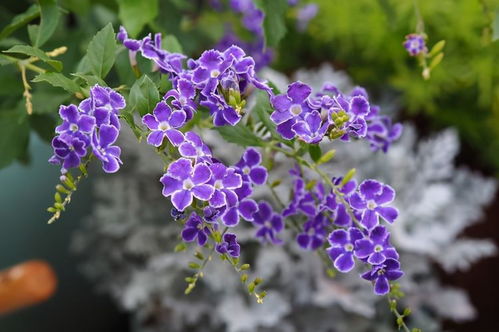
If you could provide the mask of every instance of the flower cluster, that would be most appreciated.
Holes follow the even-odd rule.
[[[411,56],[416,56],[420,54],[423,54],[428,52],[428,50],[426,46],[425,39],[424,35],[420,34],[413,33],[406,36],[403,45],[404,47]]]
[[[55,130],[58,135],[52,140],[54,155],[49,159],[50,163],[61,165],[61,173],[65,174],[69,168],[78,167],[88,152],[90,146],[94,155],[101,160],[103,170],[108,173],[113,173],[119,170],[121,162],[120,155],[121,151],[119,147],[114,145],[119,135],[120,124],[118,117],[119,111],[125,107],[125,100],[120,94],[109,88],[96,85],[90,89],[90,97],[84,100],[77,106],[72,104],[68,106],[62,105],[59,110],[59,114],[63,122]]]
[[[298,81],[289,85],[286,93],[271,97],[271,102],[275,110],[270,117],[277,126],[277,132],[285,139],[289,140],[296,137],[310,144],[317,144],[326,136],[332,139],[339,138],[347,142],[350,138],[364,138],[370,143],[373,150],[381,149],[386,152],[390,144],[400,136],[402,131],[402,124],[392,125],[391,120],[386,117],[378,115],[379,108],[374,105],[370,105],[366,91],[361,88],[356,88],[348,95],[341,93],[336,87],[326,83],[320,92],[314,95],[310,86]]]

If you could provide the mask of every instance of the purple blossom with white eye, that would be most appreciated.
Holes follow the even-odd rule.
[[[281,232],[284,228],[284,224],[281,216],[273,211],[272,207],[268,203],[264,201],[260,201],[258,204],[258,211],[254,214],[252,223],[258,229],[255,235],[256,237],[261,239],[261,240],[270,242],[274,244],[279,244],[283,241],[277,238],[277,233]]]
[[[184,140],[183,134],[177,129],[184,125],[187,116],[183,110],[173,110],[163,101],[159,101],[153,111],[153,115],[147,114],[143,116],[142,121],[151,131],[147,138],[148,144],[158,147],[162,145],[165,135],[173,146],[179,146]]]
[[[292,127],[292,131],[301,139],[310,144],[314,144],[320,142],[324,136],[329,126],[328,122],[323,123],[321,117],[320,113],[315,110],[305,115],[304,119],[299,119]]]
[[[203,52],[199,59],[197,61],[197,68],[194,69],[192,79],[195,84],[205,86],[207,85],[216,87],[218,84],[220,75],[226,71],[232,64],[233,59],[225,59],[223,53],[215,50],[208,50]],[[209,93],[204,95],[209,96]]]
[[[259,185],[264,184],[267,180],[268,175],[266,168],[260,165],[262,160],[261,154],[256,149],[252,148],[247,148],[239,162],[235,165],[239,170],[242,175],[244,181],[249,181],[254,184]]]
[[[339,271],[345,273],[351,271],[355,265],[354,256],[354,250],[356,250],[356,241],[362,239],[363,235],[361,231],[355,227],[351,227],[347,230],[339,229],[334,231],[329,235],[328,240],[331,245],[326,251],[334,263],[335,268]]]
[[[236,189],[236,198],[231,195],[226,195],[227,205],[223,214],[221,218],[222,222],[227,226],[231,227],[235,226],[239,223],[240,217],[248,221],[252,221],[254,216],[258,209],[257,203],[252,199],[248,198],[252,192],[251,186],[247,182],[243,182],[242,186]]]
[[[271,115],[271,119],[277,126],[278,133],[285,139],[291,139],[295,137],[295,132],[293,132],[292,128],[297,119],[303,119],[305,115],[311,110],[308,102],[308,98],[312,92],[311,87],[299,81],[291,84],[288,87],[287,93],[271,97],[271,102],[275,110]]]
[[[403,130],[403,125],[399,123],[393,124],[390,118],[386,116],[378,116],[368,124],[366,138],[369,142],[372,150],[376,151],[380,149],[386,153],[391,144],[396,140],[400,138]]]
[[[236,235],[231,233],[225,233],[223,236],[223,241],[215,246],[216,251],[221,254],[227,254],[231,256],[232,257],[239,257],[240,255],[240,245],[238,244]]]
[[[414,33],[412,34],[406,35],[405,40],[403,44],[404,47],[408,52],[411,56],[416,56],[423,53],[427,53],[429,51],[428,50],[425,43],[425,39],[423,35]]]
[[[241,175],[237,174],[235,168],[228,168],[221,163],[215,163],[210,166],[212,173],[210,184],[214,187],[214,193],[209,202],[212,207],[219,208],[227,205],[227,196],[231,196],[232,201],[237,200],[237,196],[234,190],[242,186],[242,180]]]
[[[208,236],[210,232],[209,228],[205,225],[201,217],[193,212],[189,217],[185,223],[181,234],[183,241],[188,242],[192,242],[196,240],[199,246],[204,246],[208,240]]]
[[[79,104],[79,108],[82,112],[91,116],[95,117],[97,128],[104,124],[112,125],[119,129],[120,125],[118,115],[120,110],[126,107],[125,99],[121,95],[110,88],[96,85],[90,89],[90,97],[84,100]]]
[[[181,155],[186,158],[190,158],[194,159],[196,163],[205,161],[207,162],[211,162],[212,156],[211,150],[209,148],[201,139],[195,132],[189,131],[184,134],[184,138],[185,138],[184,142],[179,145],[178,150]]]
[[[196,96],[196,90],[194,86],[191,81],[184,78],[180,78],[176,83],[177,87],[178,88],[169,90],[165,95],[164,98],[165,101],[172,99],[171,103],[174,108],[185,111],[186,117],[185,121],[189,121],[193,116],[196,111],[197,107],[194,101],[194,97]]]
[[[161,48],[161,33],[156,33],[153,40],[150,35],[144,37],[141,41],[141,48],[140,48],[142,56],[146,58],[154,61],[155,65],[159,68],[161,72],[173,75],[179,75],[182,71],[182,62],[186,57],[185,55],[178,53],[171,53]]]
[[[400,263],[396,260],[391,258],[387,258],[382,264],[372,266],[371,270],[361,275],[362,278],[370,281],[374,282],[374,293],[378,295],[384,295],[388,293],[390,289],[389,281],[397,280],[405,274],[400,270]]]
[[[356,243],[356,250],[355,254],[357,258],[363,259],[367,259],[367,262],[372,265],[377,265],[382,263],[388,258],[397,259],[399,258],[398,254],[394,248],[390,245],[389,240],[390,235],[387,229],[383,226],[377,226],[371,230],[368,238],[359,239]]]
[[[318,249],[324,244],[326,232],[324,226],[324,221],[325,217],[321,212],[313,218],[309,220],[304,224],[304,228],[303,232],[299,233],[296,238],[297,242],[301,248],[305,249],[314,250]]]
[[[346,111],[349,117],[349,119],[344,126],[346,133],[342,138],[342,140],[348,141],[350,136],[357,138],[365,137],[367,132],[367,124],[365,118],[370,112],[370,106],[366,97],[361,94],[357,94],[350,97],[342,96],[336,97],[337,106],[332,107],[330,113],[342,110]],[[332,118],[330,114],[329,118]]]
[[[76,136],[69,134],[64,133],[53,138],[52,143],[51,143],[54,151],[54,155],[48,161],[53,164],[62,164],[63,170],[79,166],[81,162],[81,158],[83,158],[87,153],[86,149],[87,145],[83,140]]]
[[[95,126],[95,118],[91,116],[81,113],[75,105],[72,104],[68,106],[61,105],[59,110],[59,114],[63,122],[61,125],[57,126],[55,132],[61,134],[61,133],[74,134],[79,133],[90,134],[93,130]]]
[[[394,200],[395,196],[395,191],[389,186],[381,183],[375,180],[370,179],[364,181],[359,185],[358,192],[352,194],[349,200],[351,207],[357,210],[357,212],[361,214],[361,223],[366,229],[370,230],[379,224],[379,216],[380,216],[389,223],[393,223],[398,216],[398,212],[396,208],[385,206]]]
[[[193,168],[191,160],[185,158],[181,158],[170,164],[166,173],[161,177],[160,181],[163,185],[163,189],[162,193],[166,197],[172,196],[171,199],[173,206],[180,211],[184,211],[187,207],[191,205],[193,201],[193,197],[203,201],[208,201],[214,193],[214,187],[208,184],[212,174],[210,169],[205,163],[196,164]]]
[[[102,161],[102,166],[103,170],[107,173],[113,173],[119,170],[120,166],[118,165],[122,164],[120,157],[121,151],[120,147],[112,145],[117,140],[119,133],[118,129],[111,125],[104,124],[100,126],[99,132],[95,131],[93,133],[91,141],[91,145],[95,156]]]

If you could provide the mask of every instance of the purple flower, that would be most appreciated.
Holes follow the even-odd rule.
[[[309,144],[313,144],[317,143],[321,141],[329,126],[329,122],[322,123],[321,115],[317,111],[313,111],[305,115],[304,119],[297,120],[295,124],[292,127],[292,131],[300,138]]]
[[[201,139],[196,133],[190,131],[185,133],[184,138],[185,138],[184,142],[180,144],[178,149],[180,154],[184,157],[193,159],[197,162],[204,161],[211,161],[212,157],[212,154],[209,148]]]
[[[203,218],[206,222],[211,223],[215,223],[222,213],[223,212],[222,209],[224,208],[214,208],[210,206],[208,206],[203,209]]]
[[[365,180],[360,184],[358,192],[354,193],[350,198],[350,205],[360,213],[361,213],[361,224],[369,230],[370,230],[379,224],[379,215],[388,222],[393,223],[399,214],[396,208],[384,206],[394,201],[395,195],[395,191],[390,186],[382,184],[375,180]]]
[[[198,67],[194,70],[192,79],[195,84],[204,84],[216,87],[218,83],[219,76],[223,73],[230,67],[232,63],[232,59],[225,59],[224,55],[220,52],[215,50],[208,50],[203,52],[201,56],[197,61]]]
[[[164,185],[162,193],[166,197],[172,196],[171,201],[175,208],[180,211],[184,211],[187,207],[191,205],[194,197],[203,201],[208,201],[214,193],[214,187],[208,184],[212,174],[210,169],[205,163],[196,164],[193,168],[191,161],[185,158],[181,158],[170,164],[166,173],[161,177],[160,182]]]
[[[172,98],[171,104],[177,109],[180,109],[184,111],[186,115],[185,121],[189,121],[193,116],[197,108],[196,104],[194,102],[194,98],[196,95],[196,91],[194,86],[191,81],[183,78],[176,82],[178,88],[169,90],[164,97],[165,100]]]
[[[311,110],[307,101],[312,89],[307,85],[299,81],[291,84],[288,87],[287,93],[271,97],[271,102],[275,110],[271,115],[271,119],[277,126],[277,131],[286,139],[291,139],[295,136],[295,132],[292,131],[292,127],[295,123],[297,119],[302,118]]]
[[[306,5],[302,7],[298,10],[297,21],[297,29],[300,31],[305,31],[311,19],[312,20],[317,14],[319,9],[317,4],[312,3]]]
[[[159,101],[153,111],[154,115],[148,114],[144,115],[142,119],[143,122],[151,131],[147,139],[148,144],[158,147],[162,145],[165,135],[173,146],[179,146],[184,141],[184,137],[182,133],[175,128],[181,127],[185,123],[186,115],[184,111],[180,110],[176,110],[172,111],[170,107],[163,101]]]
[[[54,155],[49,159],[49,162],[55,164],[62,164],[64,170],[68,170],[67,169],[79,166],[81,161],[81,158],[85,156],[87,152],[86,148],[87,144],[82,140],[78,137],[68,134],[64,133],[52,139],[52,146],[54,151]]]
[[[216,126],[220,126],[229,125],[233,126],[237,124],[240,120],[241,116],[233,107],[228,105],[222,97],[218,95],[212,95],[199,103],[208,108],[213,118],[213,124]]]
[[[308,221],[304,224],[304,231],[298,234],[296,238],[297,242],[301,248],[306,249],[315,250],[322,246],[324,242],[325,235],[324,222],[325,217],[321,212],[313,218]]]
[[[367,262],[372,265],[377,265],[382,263],[388,258],[398,259],[398,255],[395,249],[390,245],[389,240],[389,233],[384,226],[377,226],[370,231],[369,238],[365,238],[361,239],[356,242],[356,246],[357,248],[355,253],[356,257],[363,259],[367,259]]]
[[[172,208],[170,212],[171,217],[176,221],[183,218],[185,215],[186,214],[182,211],[177,210],[176,208]]]
[[[282,218],[279,214],[273,212],[272,207],[268,203],[264,201],[260,201],[258,204],[258,210],[253,216],[253,225],[258,228],[256,233],[256,237],[269,242],[276,244],[282,243],[282,241],[276,237],[276,234],[280,232],[284,228],[284,224]]]
[[[225,233],[223,236],[223,240],[221,243],[217,244],[215,248],[218,253],[223,254],[227,254],[233,257],[239,257],[240,255],[240,246],[237,242],[237,238],[235,234],[229,233]]]
[[[261,185],[266,182],[268,174],[266,168],[262,166],[260,166],[261,162],[261,155],[256,149],[252,148],[247,148],[239,162],[236,165],[243,177],[243,181],[252,181],[250,182],[257,185]]]
[[[210,184],[214,187],[214,193],[209,202],[212,207],[219,208],[227,205],[227,196],[232,196],[232,200],[237,199],[237,196],[234,190],[242,186],[242,180],[241,175],[234,173],[237,171],[233,168],[228,168],[221,163],[215,163],[210,166],[212,173]]]
[[[374,265],[371,270],[361,275],[361,277],[367,280],[374,282],[374,290],[375,294],[380,295],[384,295],[388,293],[390,289],[389,281],[397,280],[405,274],[400,270],[400,263],[396,260],[391,258],[387,258],[382,264],[378,265]]]
[[[91,116],[95,117],[97,128],[104,124],[112,125],[119,129],[120,127],[118,116],[119,111],[126,106],[125,99],[118,93],[107,87],[103,87],[96,85],[90,89],[90,97],[84,100],[80,103],[79,108],[82,112]]]
[[[348,272],[352,270],[355,264],[354,259],[354,251],[356,248],[356,241],[362,239],[363,235],[361,231],[354,227],[350,227],[348,231],[341,229],[333,231],[329,236],[328,240],[331,245],[327,250],[327,252],[333,262],[336,269],[341,272]]]
[[[242,186],[235,190],[237,196],[226,195],[227,205],[225,210],[221,218],[223,223],[227,226],[231,227],[235,226],[239,223],[240,217],[244,218],[245,220],[252,221],[255,214],[259,208],[254,200],[247,198],[251,195],[252,191],[250,186],[247,182],[243,182]]]
[[[207,243],[208,236],[210,233],[209,228],[205,226],[202,219],[197,214],[193,212],[187,220],[181,233],[183,241],[188,242],[192,242],[197,239],[198,246],[203,246]]]
[[[408,52],[411,56],[416,56],[423,53],[427,53],[427,48],[425,44],[425,38],[422,34],[410,34],[405,37],[406,40],[404,41],[403,45],[404,47]]]
[[[72,134],[81,133],[90,134],[95,126],[95,118],[91,116],[81,113],[75,105],[72,104],[68,106],[61,105],[59,110],[59,114],[62,120],[63,118],[63,123],[56,128],[56,133],[63,133]]]
[[[403,129],[403,125],[399,123],[393,124],[390,118],[386,116],[378,116],[368,124],[367,131],[366,139],[370,142],[371,149],[374,151],[381,150],[386,153],[390,145],[401,136]]]
[[[111,145],[116,142],[119,132],[117,128],[111,125],[103,124],[100,128],[99,132],[94,131],[92,136],[91,143],[94,155],[102,161],[102,166],[103,170],[107,173],[113,173],[119,170],[120,166],[118,165],[123,163],[120,158],[121,150],[118,146]]]

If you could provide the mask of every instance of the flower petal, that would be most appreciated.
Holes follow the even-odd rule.
[[[180,190],[173,193],[171,201],[175,208],[180,211],[184,211],[186,208],[192,204],[193,198],[192,193],[186,190]]]

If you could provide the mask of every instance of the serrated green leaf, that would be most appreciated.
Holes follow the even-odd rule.
[[[130,91],[129,100],[129,105],[132,111],[137,110],[141,116],[142,116],[148,113],[152,113],[153,110],[160,98],[158,90],[154,83],[147,75],[143,75],[140,79],[135,82]]]
[[[25,12],[16,16],[12,19],[11,23],[4,27],[0,33],[0,40],[5,38],[9,36],[13,32],[18,29],[27,24],[31,21],[39,17],[40,13],[40,7],[36,4],[31,5]]]
[[[2,111],[0,114],[0,168],[6,167],[8,165],[16,159],[24,154],[27,148],[29,137],[29,126],[25,117],[21,117],[17,111]]]
[[[173,35],[166,35],[162,41],[164,49],[172,53],[183,53],[183,51],[182,47],[177,38]]]
[[[322,154],[322,152],[320,146],[317,144],[310,144],[309,147],[308,151],[311,158],[314,162],[316,162],[321,158]]]
[[[156,17],[158,13],[158,0],[117,0],[119,7],[119,17],[121,21],[131,36],[134,37],[140,32],[145,25],[153,21]]]
[[[56,0],[38,0],[40,7],[40,25],[39,25],[37,38],[35,44],[36,47],[40,47],[52,36],[56,29],[59,22],[60,16],[60,12]]]
[[[212,128],[218,131],[223,138],[227,141],[244,147],[249,146],[263,146],[263,141],[257,136],[247,127],[240,123],[234,126],[224,126]]]
[[[16,53],[39,58],[42,61],[48,64],[54,68],[58,72],[62,71],[63,65],[61,61],[54,60],[47,56],[44,51],[38,48],[27,45],[16,45],[3,52],[8,53]]]
[[[111,69],[115,61],[117,46],[114,31],[111,23],[109,23],[95,35],[88,45],[86,60],[88,67],[93,74],[104,79]]]
[[[40,82],[44,81],[55,87],[59,87],[73,94],[79,92],[80,92],[80,87],[73,81],[64,75],[60,73],[47,72],[49,73],[41,73],[34,78],[31,82]]]
[[[279,41],[283,38],[286,33],[285,16],[286,11],[288,7],[287,0],[255,0],[255,3],[259,9],[261,9],[265,15],[263,25],[264,34],[266,43],[267,46],[274,47],[278,45]]]
[[[96,84],[103,86],[107,86],[107,85],[104,80],[94,75],[89,75],[81,73],[72,73],[71,75],[79,78],[83,80],[87,83],[88,86],[93,86]]]

